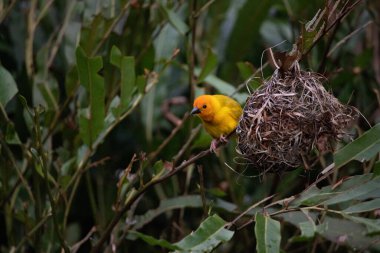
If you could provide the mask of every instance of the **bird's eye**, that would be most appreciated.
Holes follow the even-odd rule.
[[[206,107],[207,109],[207,105],[203,105],[204,110]]]

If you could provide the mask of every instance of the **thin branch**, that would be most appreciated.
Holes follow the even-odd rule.
[[[186,142],[179,151],[173,158],[173,163],[174,165],[178,163],[177,162],[188,149],[191,144],[195,138],[198,134],[201,129],[201,127],[203,126],[199,125],[197,127],[192,130],[190,136],[187,140]]]
[[[310,46],[306,52],[304,52],[302,58],[304,58],[321,39],[333,28],[335,27],[337,23],[342,21],[359,3],[363,1],[364,0],[358,0],[351,5],[352,6],[347,7],[345,6],[342,10],[340,14],[328,27],[324,28],[323,32],[314,40],[312,45]]]
[[[210,0],[202,6],[194,15],[197,19],[201,14],[203,14],[201,13],[205,11],[216,1],[214,0]]]
[[[360,31],[365,28],[369,25],[375,22],[372,21],[374,20],[371,20],[366,23],[352,32],[346,36],[341,40],[337,43],[335,45],[332,49],[328,52],[327,57],[330,57],[336,49],[340,47],[340,46],[344,44],[356,34]]]
[[[31,80],[34,71],[33,54],[33,50],[34,34],[36,26],[35,19],[35,13],[37,4],[37,0],[31,0],[30,5],[30,7],[28,11],[27,20],[27,36],[25,42],[25,64],[27,75]]]
[[[165,138],[165,139],[155,151],[149,154],[148,159],[149,162],[155,161],[158,155],[168,144],[179,131],[190,116],[189,113],[186,113],[179,124],[175,127],[167,138]]]
[[[203,210],[203,216],[206,217],[207,217],[208,210],[207,207],[207,203],[205,194],[204,181],[203,168],[200,164],[199,166],[197,166],[199,174],[199,181],[200,193],[202,202]]]
[[[114,228],[121,219],[125,213],[129,210],[132,204],[144,193],[155,185],[165,181],[175,175],[200,159],[212,153],[211,152],[210,149],[205,149],[207,150],[202,151],[188,160],[183,161],[182,163],[173,169],[168,173],[157,179],[150,181],[141,187],[134,195],[130,197],[123,207],[117,212],[115,214],[100,238],[94,246],[90,252],[96,253],[94,252],[100,252],[103,244],[104,244],[111,234]],[[225,145],[225,143],[220,143],[219,141],[218,145]]]
[[[190,100],[191,102],[194,98],[195,92],[194,83],[195,79],[194,81],[195,75],[194,77],[195,59],[195,47],[196,35],[196,31],[197,25],[196,27],[197,18],[196,14],[197,0],[192,0],[190,4],[190,12],[189,19],[191,30],[191,37],[189,41],[188,52],[189,75],[188,78],[190,94]]]
[[[113,21],[111,25],[109,26],[107,30],[104,34],[100,41],[95,48],[92,53],[92,55],[95,55],[99,50],[106,40],[110,35],[113,30],[118,23],[123,17],[127,10],[129,9],[130,5],[130,1],[127,1],[124,5],[119,14]]]
[[[31,189],[27,181],[24,177],[24,172],[22,172],[18,166],[15,158],[12,152],[5,141],[4,142],[4,137],[0,132],[0,143],[3,150],[4,150],[17,174],[20,181],[21,181],[25,188],[29,196],[32,203],[35,203],[35,199]],[[4,201],[0,204],[3,205]],[[17,185],[17,181],[15,185],[16,187]]]
[[[44,181],[48,197],[50,204],[53,220],[53,225],[59,240],[60,244],[63,249],[65,253],[69,253],[70,250],[62,234],[62,232],[59,226],[58,216],[56,203],[53,196],[51,187],[50,189],[49,178],[50,174],[48,172],[48,168],[47,164],[48,164],[46,155],[42,145],[40,122],[39,113],[39,109],[34,108],[34,123],[35,147],[38,153],[39,157],[34,161],[41,166],[44,176]]]
[[[240,214],[232,221],[227,224],[226,227],[228,229],[235,225],[237,224],[235,223],[239,220],[249,212],[253,209],[257,207],[263,203],[273,198],[276,195],[271,195],[259,201],[252,205],[243,212]]]
[[[26,240],[30,239],[30,238],[39,228],[45,224],[52,215],[51,213],[48,213],[46,216],[42,217],[38,223],[23,237],[16,247],[14,252],[19,252],[20,249],[25,242]]]
[[[81,240],[76,243],[71,247],[71,251],[72,253],[76,253],[83,244],[90,239],[94,232],[96,232],[96,227],[92,227],[85,237]]]
[[[46,68],[50,68],[55,58],[56,54],[63,39],[65,32],[67,28],[76,3],[76,0],[72,0],[68,3],[67,8],[67,9],[63,23],[58,33],[58,35],[53,45],[52,46],[51,51],[49,55],[49,57],[47,61]]]
[[[6,6],[5,10],[1,11],[0,16],[0,25],[8,15],[13,8],[15,4],[18,1],[16,0],[11,0],[11,1],[7,7]]]

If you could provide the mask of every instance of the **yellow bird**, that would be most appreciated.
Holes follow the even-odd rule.
[[[238,124],[240,117],[242,113],[242,109],[239,103],[233,99],[227,96],[221,95],[201,95],[194,100],[193,108],[191,112],[192,115],[197,115],[201,118],[203,125],[205,129],[214,139],[211,144],[210,149],[213,151],[215,151],[217,147],[217,140],[215,139],[220,139],[222,141],[227,142],[226,136],[235,130]]]

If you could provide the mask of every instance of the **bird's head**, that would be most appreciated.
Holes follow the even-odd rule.
[[[201,95],[195,99],[191,113],[193,115],[197,115],[205,121],[211,121],[215,115],[215,111],[218,105],[217,106],[217,101],[210,95]]]

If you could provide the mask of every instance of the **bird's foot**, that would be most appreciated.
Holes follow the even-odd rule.
[[[226,136],[222,135],[221,135],[219,139],[220,142],[223,143],[227,143],[228,142],[228,138]]]
[[[210,150],[212,153],[216,153],[218,146],[218,139],[213,139],[210,146]]]
[[[221,143],[226,143],[228,142],[228,138],[225,137],[227,136],[222,135],[218,138],[220,139],[213,139],[210,146],[210,151],[214,153],[218,153],[216,152],[218,147]]]

